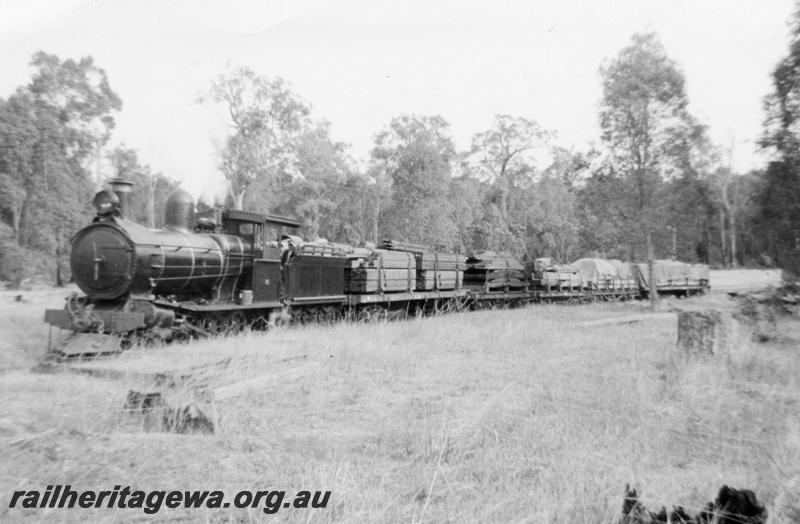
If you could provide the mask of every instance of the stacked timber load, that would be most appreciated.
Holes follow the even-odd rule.
[[[358,248],[345,244],[335,243],[322,240],[311,242],[306,242],[301,245],[297,251],[299,254],[319,256],[334,256],[338,257],[352,255]]]
[[[389,250],[409,253],[414,256],[417,276],[415,290],[420,291],[443,290],[452,290],[461,288],[466,267],[466,258],[460,255],[436,252],[420,245],[400,242],[391,240],[385,240],[379,244],[381,248]]]
[[[416,285],[416,263],[412,253],[380,249],[356,248],[350,256],[345,272],[345,291],[349,293],[368,293],[413,291]]]
[[[467,260],[467,268],[464,275],[464,281],[465,285],[485,287],[490,290],[521,288],[525,286],[525,271],[523,265],[512,256],[508,254],[491,251],[474,252]]]

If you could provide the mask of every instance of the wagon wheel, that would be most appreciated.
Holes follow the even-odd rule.
[[[365,323],[371,321],[371,312],[369,307],[365,307],[356,311],[354,315],[354,321],[360,323]]]
[[[384,320],[387,318],[387,311],[384,307],[376,305],[372,305],[361,309],[358,313],[357,317],[357,321],[362,322],[372,322]]]
[[[217,335],[223,332],[227,327],[224,316],[220,313],[213,312],[215,313],[210,313],[204,316],[202,324],[203,329],[212,335]]]
[[[336,322],[340,316],[338,308],[335,306],[325,306],[321,308],[320,321],[325,324],[331,324]]]
[[[374,309],[370,319],[373,321],[386,321],[388,317],[388,312],[387,308],[380,306],[373,306]]]
[[[315,317],[314,313],[311,309],[303,308],[293,312],[293,318],[294,322],[303,325],[307,325],[312,323],[315,321]]]
[[[230,315],[228,321],[228,331],[233,334],[237,334],[242,332],[247,326],[247,319],[245,313],[241,311],[233,311]]]
[[[313,323],[320,324],[324,324],[328,323],[325,308],[319,306],[311,308],[310,312],[311,318]]]
[[[268,329],[269,320],[262,315],[257,315],[256,317],[251,319],[247,324],[247,329],[251,330],[255,330],[262,331]]]
[[[289,308],[281,310],[277,310],[277,309],[270,311],[266,325],[266,329],[271,329],[280,327],[284,327],[294,322],[295,316],[297,312],[292,312]]]
[[[386,319],[390,321],[395,321],[404,320],[408,318],[408,313],[406,309],[397,309],[386,312]]]

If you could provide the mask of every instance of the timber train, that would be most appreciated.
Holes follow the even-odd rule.
[[[367,320],[423,314],[430,312],[520,305],[540,301],[638,298],[648,293],[647,271],[639,265],[584,259],[566,267],[541,259],[523,264],[509,256],[492,252],[477,253],[469,257],[442,253],[417,245],[386,241],[376,247],[356,247],[324,241],[305,242],[295,234],[300,222],[285,217],[221,209],[197,217],[193,198],[181,189],[171,192],[165,203],[163,229],[149,229],[128,219],[132,183],[115,178],[92,200],[97,216],[73,237],[70,260],[73,278],[83,294],[72,293],[63,309],[45,311],[45,322],[59,329],[59,339],[49,342],[50,350],[60,358],[116,353],[134,344],[236,332],[246,328],[262,329],[289,319],[293,322],[326,322],[344,318]],[[708,289],[708,267],[682,264],[676,274],[665,261],[657,285],[658,291],[684,294],[701,293]]]

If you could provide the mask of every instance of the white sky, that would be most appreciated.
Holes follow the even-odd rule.
[[[333,138],[352,144],[351,154],[358,160],[366,159],[375,134],[395,116],[406,113],[440,114],[450,122],[457,147],[468,148],[472,134],[490,127],[494,113],[505,113],[532,118],[558,133],[558,144],[582,149],[599,140],[597,109],[600,96],[599,66],[628,43],[633,32],[656,30],[669,55],[685,69],[691,111],[710,128],[712,138],[722,145],[736,140],[735,165],[740,170],[764,164],[755,151],[763,120],[762,99],[771,89],[769,73],[788,49],[788,20],[793,10],[792,0],[526,0],[502,2],[406,0],[389,3],[365,0],[283,2],[263,0],[94,0],[0,0],[0,96],[6,96],[30,79],[29,58],[40,49],[65,59],[90,55],[107,71],[111,86],[124,101],[111,144],[122,143],[139,150],[140,160],[176,179],[197,196],[218,191],[221,186],[217,151],[227,131],[224,111],[196,103],[212,77],[231,66],[246,65],[263,74],[284,77],[313,108],[313,116],[331,121]]]

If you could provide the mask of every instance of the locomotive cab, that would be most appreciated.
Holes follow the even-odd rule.
[[[244,277],[240,282],[240,289],[238,300],[242,305],[252,302],[278,305],[282,297],[286,295],[283,284],[281,258],[280,238],[300,227],[300,222],[289,218],[273,215],[265,215],[239,210],[225,210],[222,214],[222,229],[225,233],[243,238],[253,246],[254,259],[252,272]]]

